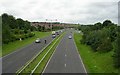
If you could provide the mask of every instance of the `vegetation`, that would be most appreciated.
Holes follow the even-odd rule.
[[[63,29],[63,27],[57,26],[53,26],[55,27],[52,27],[52,30],[56,31],[55,30]]]
[[[30,24],[30,22],[26,20],[25,22],[22,18],[21,20],[21,18],[15,19],[16,18],[11,15],[9,15],[5,13],[3,14],[2,15],[2,39],[3,37],[2,42],[4,44],[9,44],[7,43],[12,42],[18,40],[23,40],[30,37],[33,37],[35,34],[30,31],[33,31],[33,29]]]
[[[83,39],[81,38],[83,38],[81,34],[77,33],[75,33],[74,36],[75,42],[79,52],[82,58],[84,64],[88,73],[90,73],[92,75],[93,74],[94,75],[98,75],[93,73],[104,73],[102,74],[99,75],[107,75],[105,73],[118,73],[118,69],[114,68],[113,64],[113,60],[112,56],[114,53],[114,51],[112,51],[104,53],[94,52],[90,46],[80,43],[82,42],[79,41]],[[115,74],[110,74],[113,75]]]
[[[112,62],[111,60],[112,64],[110,64],[107,62],[103,63],[106,64],[106,63],[108,64],[113,66],[113,65],[117,68],[119,68],[120,66],[120,45],[119,47],[120,43],[119,45],[120,41],[119,43],[120,39],[119,40],[120,36],[119,38],[120,34],[120,27],[113,23],[109,20],[106,20],[102,23],[99,22],[93,25],[82,25],[77,28],[80,30],[81,30],[83,35],[81,41],[80,39],[81,44],[87,45],[91,47],[91,50],[99,55],[99,54],[102,55],[106,54],[106,56],[108,52],[108,56],[107,57],[111,59],[111,57],[113,57],[113,61]],[[112,55],[110,54],[109,56],[109,53],[112,53]],[[104,59],[107,60],[107,58]]]
[[[2,49],[3,49],[2,52],[2,56],[4,56],[16,50],[17,49],[22,48],[20,47],[25,47],[25,46],[30,44],[36,40],[36,38],[43,38],[50,35],[51,32],[40,32],[34,31],[33,33],[36,35],[32,37],[21,41],[17,40],[19,41],[10,42],[9,44],[3,44]]]
[[[55,44],[51,49],[50,51],[41,63],[35,71],[34,73],[42,73],[48,61],[55,50],[55,49],[58,45],[60,42],[60,41],[62,38],[64,34],[64,32],[60,37],[56,43],[54,42],[53,45],[55,43]],[[50,49],[49,47],[48,49]],[[50,45],[50,47],[51,47],[51,46]]]
[[[44,66],[45,66],[48,60],[50,57],[55,49],[56,46],[58,45],[61,38],[61,36],[63,36],[63,34],[61,36],[56,37],[49,46],[46,47],[29,65],[29,66],[26,67],[21,73],[31,73],[31,70],[33,70],[35,67],[42,59],[44,56],[48,52],[47,56],[44,58],[44,60],[41,62],[41,64],[40,64],[41,66],[40,66],[37,68],[35,72],[38,73],[42,72],[43,69],[44,69]],[[48,52],[49,49],[51,48],[51,50]],[[58,40],[57,39],[60,37],[60,39]],[[55,42],[57,43],[54,45]],[[38,68],[40,68],[38,69]],[[56,42],[57,41],[57,42]],[[54,46],[53,45],[54,45]],[[53,46],[53,47],[52,47]],[[51,47],[52,47],[52,48]],[[19,72],[19,71],[18,71]]]

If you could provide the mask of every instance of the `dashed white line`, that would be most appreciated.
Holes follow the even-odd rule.
[[[78,51],[78,49],[76,45],[74,38],[73,41],[76,48],[77,52],[82,63],[82,65],[86,74],[87,74],[87,71],[84,65],[81,57]]]
[[[67,56],[65,53],[65,58]]]
[[[65,66],[66,68],[66,64],[64,64]]]

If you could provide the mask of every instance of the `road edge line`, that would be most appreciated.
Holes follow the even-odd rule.
[[[42,49],[39,53],[34,56],[33,57],[33,58],[26,63],[24,67],[24,64],[17,72],[16,70],[16,74],[18,71],[18,75],[19,74],[31,63],[40,53],[44,51],[45,47],[46,49],[47,47],[48,46],[52,43],[54,39],[52,41],[43,48]]]
[[[35,67],[32,71],[33,72],[29,75],[32,75],[40,64],[44,59],[50,51],[52,48],[62,36],[61,34],[60,38],[58,35],[58,37],[55,42],[55,44],[54,42],[51,48],[50,46],[50,48],[40,61]]]
[[[84,69],[86,74],[87,74],[87,71],[84,64],[83,65],[83,61],[79,52],[74,39],[73,39],[77,52],[82,63],[82,65]],[[73,32],[73,36],[74,38],[74,34]]]

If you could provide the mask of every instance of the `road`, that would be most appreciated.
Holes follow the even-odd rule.
[[[85,75],[86,71],[83,64],[81,59],[77,51],[74,41],[73,36],[71,32],[68,32],[62,39],[57,48],[56,49],[56,50],[53,55],[49,62],[47,64],[43,72],[43,75],[45,75],[49,73],[52,75],[51,73],[53,73],[53,75],[56,73],[83,73],[82,75],[84,74]],[[69,37],[67,36],[72,35],[72,39],[67,38]]]
[[[44,47],[49,43],[51,43],[49,42],[53,40],[52,39],[51,35],[47,37],[46,37],[42,39],[41,38],[42,42],[41,43],[37,43],[33,42],[33,43],[23,48],[19,49],[11,54],[8,55],[2,58],[2,72],[5,73],[14,73],[18,70],[24,65],[34,56],[41,50],[42,50],[43,46]],[[46,38],[47,42],[45,45],[44,41]]]

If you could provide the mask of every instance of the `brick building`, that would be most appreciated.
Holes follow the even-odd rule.
[[[59,22],[31,22],[31,26],[36,26],[34,27],[42,26],[43,28],[43,25],[46,29],[51,28],[55,26],[62,27],[64,27],[64,24]]]

